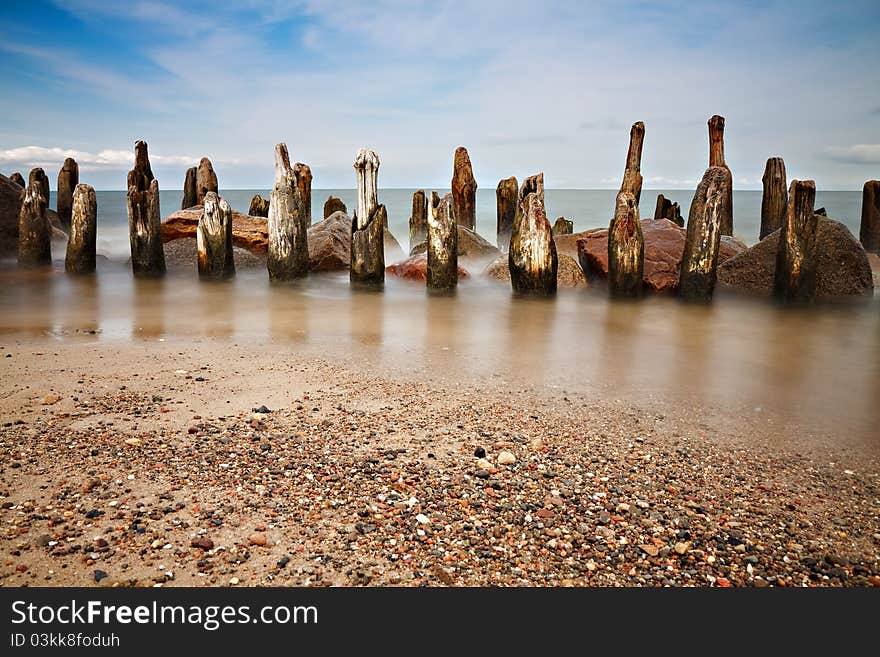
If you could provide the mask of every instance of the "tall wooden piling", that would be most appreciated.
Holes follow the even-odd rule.
[[[497,247],[503,251],[509,250],[511,232],[515,220],[518,197],[518,181],[514,176],[500,180],[496,188],[496,233]]]
[[[345,213],[347,213],[347,209],[345,203],[340,198],[330,195],[325,202],[323,206],[323,218],[325,219],[338,211]]]
[[[95,272],[96,266],[97,201],[95,190],[87,184],[77,184],[73,192],[70,228],[65,261],[65,269],[68,274],[89,274]]]
[[[420,189],[413,193],[411,215],[409,221],[409,244],[410,250],[416,245],[428,239],[429,206],[424,190]]]
[[[207,157],[202,157],[197,168],[196,179],[196,189],[197,205],[204,205],[204,200],[208,192],[219,193],[218,179],[211,162]]]
[[[777,251],[773,293],[775,298],[782,303],[810,303],[815,301],[817,261],[816,236],[819,215],[814,214],[815,184],[812,180],[803,181],[793,180],[790,186],[788,204]]]
[[[633,194],[628,191],[622,191],[617,194],[615,213],[609,227],[608,238],[608,278],[609,292],[612,297],[640,297],[643,290],[644,242],[639,219],[638,205]]]
[[[50,267],[52,263],[51,252],[51,226],[47,215],[48,203],[43,191],[42,184],[45,174],[41,177],[32,170],[28,187],[21,194],[21,205],[18,218],[18,267],[25,269],[32,269]]]
[[[640,172],[640,167],[645,131],[644,122],[638,121],[631,126],[630,139],[626,162],[625,170],[620,191],[626,191],[633,195],[637,205],[639,203],[642,186],[642,176]]]
[[[10,180],[18,185],[23,188],[27,185],[21,173],[19,172],[14,172],[9,176]]]
[[[551,225],[547,219],[544,207],[543,173],[525,179],[519,194],[521,199],[513,226],[508,256],[508,263],[513,291],[517,294],[532,295],[551,295],[556,294],[558,258]]]
[[[880,180],[871,180],[864,183],[863,192],[860,231],[860,240],[866,251],[873,252],[880,254]]]
[[[269,207],[270,204],[268,199],[264,199],[258,193],[252,197],[248,210],[248,216],[268,217]]]
[[[653,218],[656,220],[666,219],[680,226],[684,227],[684,221],[680,211],[680,207],[678,203],[668,199],[662,194],[658,194],[657,201]]]
[[[721,235],[733,235],[733,182],[732,173],[725,161],[724,150],[724,136],[725,118],[715,114],[708,120],[709,138],[709,167],[722,167],[726,172],[725,199],[722,205],[721,230]]]
[[[729,172],[722,167],[714,166],[707,169],[697,189],[690,207],[684,251],[680,268],[679,297],[686,301],[707,302],[712,299],[717,278],[717,268],[721,234],[721,222],[726,210],[728,177]]]
[[[183,195],[181,205],[181,209],[185,209],[199,205],[197,189],[197,175],[198,169],[196,166],[187,168],[183,188]]]
[[[310,210],[306,205],[307,200],[303,193],[304,182],[300,180],[300,176],[306,176],[310,185],[311,173],[306,164],[297,163],[296,167],[291,167],[286,144],[280,143],[275,145],[275,183],[271,193],[268,214],[268,244],[267,265],[270,281],[287,281],[307,276],[309,269],[308,238],[307,233]]]
[[[442,199],[433,191],[427,210],[427,271],[426,284],[428,289],[434,291],[450,291],[455,289],[458,281],[457,242],[457,224],[454,213],[454,202],[451,194],[446,194]]]
[[[79,182],[79,174],[77,162],[72,158],[66,158],[58,174],[57,185],[56,212],[61,223],[66,226],[70,225],[74,190]]]
[[[785,220],[788,195],[785,165],[782,157],[772,157],[767,160],[762,180],[763,186],[761,213],[761,222],[759,238],[763,239],[768,235],[780,228]]]
[[[361,148],[358,152],[354,164],[357,179],[358,205],[352,224],[352,233],[350,267],[350,282],[361,285],[378,286],[383,285],[385,272],[384,257],[384,232],[387,221],[385,206],[378,203],[378,171],[380,164],[379,156],[370,149]]]
[[[159,277],[165,274],[166,268],[161,230],[161,214],[158,182],[153,175],[150,164],[147,143],[139,140],[135,144],[135,166],[128,174],[127,185],[127,203],[132,269],[134,275],[140,277]]]
[[[476,196],[477,184],[474,177],[471,163],[467,149],[463,147],[458,147],[455,152],[454,159],[454,168],[451,186],[454,203],[454,213],[458,224],[472,230],[476,230]]]
[[[209,191],[204,198],[204,211],[198,222],[197,233],[198,269],[200,277],[204,279],[216,280],[229,278],[235,275],[234,256],[232,238],[232,209],[226,200],[220,197],[215,192]]]

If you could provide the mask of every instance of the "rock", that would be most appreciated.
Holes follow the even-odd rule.
[[[848,297],[872,297],[874,285],[871,267],[865,250],[844,224],[819,215],[816,233],[817,266],[816,275],[816,299],[820,301],[831,301]],[[721,264],[718,271],[718,283],[727,288],[768,297],[772,292],[777,253],[781,232],[777,230],[747,250]]]
[[[185,209],[193,207],[200,204],[198,200],[197,187],[197,173],[198,169],[194,166],[187,169],[184,182],[181,209]]]
[[[51,535],[47,534],[39,535],[35,541],[35,545],[39,547],[47,547],[52,540]]]
[[[558,236],[565,235],[569,235],[573,234],[573,222],[563,217],[558,217],[555,222],[552,228],[554,239]]]
[[[468,152],[465,147],[458,147],[455,152],[454,159],[454,168],[451,186],[455,219],[458,224],[472,230],[476,230],[476,196],[477,184],[475,180]]]
[[[323,207],[323,218],[325,219],[337,212],[347,213],[347,209],[343,201],[339,198],[331,195],[326,200]]]
[[[310,264],[311,272],[348,270],[350,257],[351,229],[352,219],[342,211],[336,211],[322,221],[311,226],[308,231],[308,241]]]
[[[93,575],[95,583],[100,583],[104,579],[108,577],[108,574],[104,571],[99,569],[95,569]]]
[[[263,414],[267,414],[271,413],[271,410],[264,404],[254,409],[253,410],[254,413]]]
[[[458,255],[460,258],[479,259],[495,258],[500,252],[498,248],[494,246],[474,231],[458,224],[457,229],[457,243]],[[410,254],[413,255],[427,251],[427,241],[418,244],[413,247]]]
[[[258,532],[250,535],[248,538],[249,543],[253,545],[264,547],[267,545],[267,539],[264,533]]]
[[[493,470],[493,464],[485,458],[478,458],[475,466],[483,470]]]
[[[390,265],[386,268],[386,272],[391,275],[409,280],[424,282],[427,278],[427,272],[428,258],[427,253],[423,252],[410,257],[400,262]],[[459,265],[458,268],[458,279],[464,279],[469,278],[469,273]]]
[[[9,175],[9,180],[19,185],[23,189],[25,186],[25,180],[20,172],[14,172],[10,177]]]
[[[181,271],[186,270],[197,271],[198,256],[197,241],[195,237],[184,237],[165,244],[164,251],[167,268]],[[244,249],[233,247],[234,267],[239,270],[243,269],[266,268],[265,254],[256,254]]]
[[[486,451],[484,447],[478,446],[475,450],[473,455],[477,458],[484,458],[486,455]]]
[[[677,542],[674,546],[674,551],[679,555],[685,555],[690,551],[691,545],[689,542]]]
[[[657,292],[671,292],[677,289],[681,259],[683,254],[686,230],[667,220],[642,219],[641,226],[644,242],[644,281],[647,289]],[[578,259],[589,281],[607,279],[608,257],[608,229],[602,228],[575,234],[578,248]],[[747,247],[737,239],[729,236],[722,236],[719,254],[719,264],[745,251]]]
[[[59,172],[57,182],[57,189],[56,208],[59,219],[64,225],[70,224],[74,190],[79,183],[79,172],[77,162],[72,158],[66,158]]]
[[[557,288],[585,288],[589,286],[586,276],[577,261],[569,255],[559,254],[557,270]],[[510,275],[508,259],[506,254],[502,254],[485,268],[483,275],[495,280],[509,283]]]
[[[514,454],[508,451],[501,451],[497,458],[497,462],[501,465],[507,465],[512,464],[516,462],[516,458]]]
[[[213,169],[212,162],[206,157],[202,157],[197,168],[196,179],[196,205],[203,205],[206,195],[210,192],[219,193],[217,176]]]
[[[200,537],[193,538],[190,543],[191,547],[201,549],[205,551],[209,551],[214,548],[214,544],[212,540],[204,536],[198,536]]]
[[[648,555],[654,557],[659,554],[659,548],[652,544],[640,544],[639,548]]]
[[[268,217],[270,203],[268,199],[264,199],[258,194],[253,196],[248,208],[248,216],[261,217]]]
[[[233,245],[261,255],[265,254],[267,250],[268,234],[268,219],[241,214],[233,210],[232,215],[232,233]],[[175,240],[188,237],[195,238],[198,223],[204,211],[203,206],[197,206],[184,210],[179,210],[168,217],[162,224],[162,240],[166,244]]]

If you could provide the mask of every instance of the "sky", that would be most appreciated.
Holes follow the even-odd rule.
[[[222,189],[271,188],[274,143],[285,141],[293,159],[311,165],[315,188],[354,188],[353,160],[359,147],[371,147],[381,156],[380,187],[449,187],[455,147],[467,146],[480,188],[494,188],[500,178],[544,172],[548,188],[617,188],[622,177],[631,124],[641,119],[647,127],[641,168],[646,189],[692,189],[708,164],[707,119],[717,113],[726,117],[726,157],[738,189],[759,189],[767,157],[784,157],[789,178],[814,179],[820,189],[861,189],[864,180],[880,177],[880,1],[830,2],[538,1],[254,0],[196,2],[67,0],[56,2],[4,0],[0,5],[0,173],[45,167],[53,187],[64,156],[79,160],[81,181],[100,189],[124,189],[136,139],[146,139],[161,189],[181,189],[185,170],[205,155],[212,160]]]

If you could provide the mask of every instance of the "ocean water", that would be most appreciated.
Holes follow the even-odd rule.
[[[552,223],[556,217],[563,216],[573,221],[575,231],[607,226],[613,213],[616,191],[610,190],[547,189],[544,195],[547,214]],[[98,191],[97,195],[98,215],[98,252],[112,259],[129,258],[126,208],[124,191]],[[734,234],[747,244],[753,244],[758,238],[760,223],[761,191],[734,191]],[[816,196],[816,208],[825,207],[829,216],[843,222],[858,237],[861,208],[861,192],[843,191],[819,192]],[[413,189],[379,189],[379,200],[387,208],[390,230],[406,249]],[[477,189],[477,231],[494,244],[496,227],[495,189]],[[687,190],[643,190],[640,203],[641,217],[653,217],[657,195],[661,193],[681,206],[685,221],[694,192]],[[315,222],[323,217],[323,205],[329,195],[337,196],[344,201],[350,212],[356,205],[356,189],[312,189],[312,217]],[[258,193],[268,199],[269,190],[221,190],[221,194],[235,210],[246,213],[253,195]],[[182,190],[159,191],[163,219],[181,207]],[[56,207],[54,191],[49,206]],[[450,191],[437,189],[440,194]]]

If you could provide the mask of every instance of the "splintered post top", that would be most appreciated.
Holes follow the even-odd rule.
[[[278,184],[288,178],[291,169],[290,164],[288,150],[286,144],[282,142],[275,145],[275,184]]]

